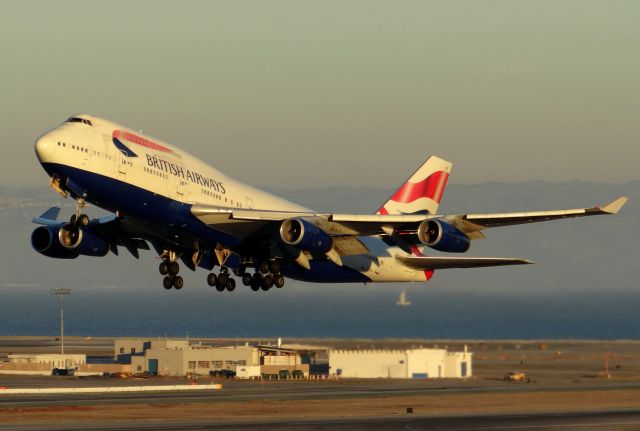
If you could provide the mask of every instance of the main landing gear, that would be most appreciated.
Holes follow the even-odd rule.
[[[221,292],[225,290],[230,291],[235,290],[236,284],[235,280],[230,276],[226,267],[223,267],[221,270],[219,275],[212,273],[208,274],[207,279],[207,284],[212,287],[215,287],[217,291]]]
[[[159,270],[160,274],[165,276],[163,280],[163,287],[168,290],[172,288],[179,290],[184,286],[184,281],[182,277],[178,275],[180,268],[179,263],[175,259],[175,253],[171,252],[168,257],[163,257],[162,261],[159,265]],[[172,254],[174,258],[172,260]]]
[[[249,286],[253,291],[257,291],[261,289],[264,291],[268,291],[274,286],[281,288],[284,286],[285,280],[280,270],[280,266],[278,260],[271,260],[267,261],[264,261],[259,264],[258,269],[253,275],[246,273],[242,276],[242,281],[245,286]]]
[[[275,260],[262,261],[258,266],[256,271],[253,275],[244,271],[247,269],[242,265],[238,270],[233,271],[237,276],[241,276],[243,285],[248,286],[254,291],[262,290],[267,291],[273,287],[282,288],[285,283],[285,279],[281,272],[279,262]],[[159,273],[164,276],[163,283],[163,287],[168,290],[174,288],[179,291],[184,285],[184,281],[182,277],[178,275],[180,268],[176,253],[170,251],[165,253],[161,256],[162,260],[159,265]],[[229,291],[234,291],[236,287],[236,282],[229,272],[228,267],[222,267],[219,274],[211,273],[207,274],[207,284],[215,288],[218,292]]]

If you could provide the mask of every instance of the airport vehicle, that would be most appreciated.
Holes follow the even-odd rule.
[[[232,370],[226,369],[222,369],[218,370],[213,370],[209,371],[209,375],[212,377],[222,377],[228,379],[235,378],[236,376],[236,372]]]
[[[529,383],[531,382],[530,378],[527,377],[525,373],[514,371],[513,372],[509,372],[504,378],[503,380],[505,381],[522,382]]]
[[[191,270],[201,267],[208,271],[207,283],[220,291],[236,289],[233,274],[254,291],[284,287],[285,277],[312,282],[426,282],[439,269],[531,264],[529,260],[516,258],[424,256],[425,247],[456,255],[466,252],[472,240],[484,238],[482,231],[488,228],[574,217],[617,213],[628,199],[622,197],[605,206],[567,210],[488,214],[437,215],[437,211],[452,167],[448,161],[432,156],[373,214],[319,213],[235,180],[182,150],[156,139],[101,118],[84,114],[73,116],[36,140],[36,155],[50,178],[50,186],[64,198],[71,197],[76,201],[76,210],[68,221],[58,221],[60,208],[54,206],[33,221],[40,225],[32,232],[31,243],[36,251],[50,258],[72,259],[82,256],[104,256],[110,251],[116,254],[122,246],[136,257],[151,244],[160,258],[159,269],[165,289],[181,289],[185,283],[179,274],[181,262]],[[82,211],[88,202],[113,214],[92,220]]]
[[[52,371],[52,375],[55,376],[73,376],[75,375],[75,371],[77,371],[77,367],[74,367],[70,368],[53,368]]]

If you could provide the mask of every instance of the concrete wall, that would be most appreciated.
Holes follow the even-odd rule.
[[[57,368],[72,368],[86,363],[86,355],[82,354],[63,354],[65,355],[57,354],[14,354],[12,355],[8,355],[8,359],[10,363],[21,364],[46,364],[50,369]]]
[[[0,374],[16,374],[39,375],[51,375],[53,367],[48,363],[20,363],[0,362]],[[131,372],[131,366],[127,365],[109,364],[78,364],[76,374],[81,375],[83,373],[98,374],[102,374],[106,372],[112,373],[121,372]]]
[[[142,372],[149,371],[149,360],[158,360],[158,375],[183,376],[189,373],[205,375],[212,370],[228,369],[235,370],[236,366],[252,366],[259,365],[259,353],[256,348],[250,347],[198,348],[198,346],[186,349],[171,349],[157,348],[152,343],[152,348],[147,350],[145,356],[131,357],[131,367],[134,372]]]
[[[116,339],[114,343],[114,358],[117,359],[118,355],[123,355],[136,354],[144,351],[145,343],[149,340],[143,339]]]
[[[450,352],[447,353],[445,365],[446,371],[446,377],[457,378],[468,377],[472,377],[472,353],[464,352]],[[466,363],[466,376],[463,376],[462,373],[463,363]]]
[[[148,371],[148,362],[150,359],[154,359],[158,361],[158,375],[173,376],[185,376],[187,371],[186,364],[183,358],[185,353],[183,350],[169,350],[152,348],[147,350],[145,357],[140,357],[143,361],[143,371]],[[138,364],[138,358],[136,358],[136,364]],[[139,372],[134,368],[135,372]]]
[[[408,366],[407,369],[407,378],[418,377],[438,378],[445,377],[446,370],[445,363],[446,350],[436,349],[413,349],[407,351]]]
[[[403,378],[407,377],[407,356],[405,351],[397,350],[390,351],[388,350],[351,351],[345,350],[334,350],[329,352],[330,374],[339,374],[344,377],[376,378],[380,377]]]

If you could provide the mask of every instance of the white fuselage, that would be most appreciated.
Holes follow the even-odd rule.
[[[183,205],[205,204],[231,209],[258,209],[276,211],[309,212],[309,209],[233,179],[200,160],[169,144],[101,118],[87,115],[77,115],[78,121],[66,122],[43,135],[36,143],[36,152],[40,161],[51,176],[55,176],[55,166],[69,167],[82,172],[86,182],[99,177],[112,179],[139,190],[148,192],[150,196],[161,196]],[[395,255],[406,255],[401,249],[389,246],[377,236],[358,237],[368,252],[342,256],[343,265],[358,272],[371,281],[425,281],[427,277],[423,271],[416,271],[407,267],[396,260]],[[108,210],[119,211],[119,206],[109,205]],[[98,197],[93,203],[101,206],[102,199]]]

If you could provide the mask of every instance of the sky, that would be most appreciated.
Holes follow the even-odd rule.
[[[143,1],[75,2],[25,1],[4,3],[0,17],[0,122],[3,132],[0,180],[3,185],[44,185],[48,181],[33,153],[34,139],[72,114],[82,112],[104,117],[172,143],[203,159],[229,175],[258,186],[289,189],[338,185],[388,187],[400,184],[431,153],[453,161],[452,183],[472,183],[492,181],[601,181],[619,183],[637,179],[640,156],[640,1],[366,1]]]

